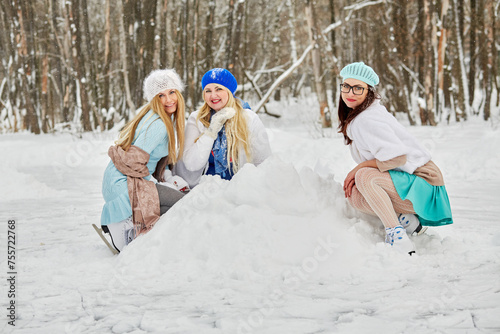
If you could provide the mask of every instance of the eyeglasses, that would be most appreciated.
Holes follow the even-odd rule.
[[[365,87],[355,86],[351,86],[347,84],[343,83],[344,84],[340,84],[340,88],[342,93],[349,93],[351,90],[352,89],[353,94],[356,95],[362,95],[365,89]]]

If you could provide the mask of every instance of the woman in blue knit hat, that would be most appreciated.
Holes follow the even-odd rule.
[[[268,137],[265,128],[256,113],[244,107],[241,100],[235,97],[237,82],[235,78],[227,69],[219,68],[214,68],[205,73],[201,82],[204,103],[200,109],[192,113],[187,121],[185,135],[185,147],[182,160],[176,167],[176,172],[186,180],[192,188],[199,182],[202,175],[218,175],[223,179],[230,180],[233,176],[245,163],[249,162],[258,165],[266,159],[271,153]]]
[[[340,73],[343,80],[338,110],[339,124],[339,133],[343,134],[345,142],[349,147],[353,158],[358,165],[347,174],[344,183],[345,195],[353,207],[365,213],[378,216],[386,229],[386,242],[399,251],[411,254],[415,252],[415,248],[407,234],[422,234],[427,228],[421,226],[438,226],[452,223],[451,210],[441,171],[431,160],[431,156],[403,126],[379,103],[380,97],[373,88],[379,83],[379,78],[373,69],[362,62],[346,65]]]

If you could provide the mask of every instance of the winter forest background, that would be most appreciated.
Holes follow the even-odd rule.
[[[487,119],[495,117],[500,104],[499,0],[378,0],[374,1],[332,0],[301,1],[297,0],[218,0],[214,1],[178,0],[111,1],[107,0],[13,0],[0,2],[0,67],[0,132],[27,131],[38,134],[64,130],[89,131],[110,129],[118,122],[126,120],[142,102],[142,81],[150,71],[157,68],[175,68],[187,84],[185,95],[188,111],[193,111],[201,101],[200,79],[204,72],[213,67],[224,67],[231,70],[239,82],[238,96],[251,102],[253,110],[273,114],[265,105],[265,101],[298,98],[312,91],[317,98],[318,113],[324,127],[334,126],[340,69],[352,61],[363,61],[372,66],[382,79],[379,90],[390,113],[406,113],[410,124],[434,125],[441,122],[466,121],[472,117]]]

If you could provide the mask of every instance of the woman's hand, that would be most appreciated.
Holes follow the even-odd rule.
[[[355,175],[358,170],[360,165],[358,165],[352,170],[348,173],[344,181],[344,184],[343,189],[345,193],[345,197],[347,198],[351,196],[353,187],[355,187]]]
[[[212,117],[209,127],[205,133],[214,139],[216,139],[218,133],[222,128],[227,120],[233,118],[236,113],[236,112],[233,108],[227,107],[216,112]]]
[[[378,168],[375,159],[371,160],[365,161],[359,164],[353,169],[348,173],[344,181],[343,189],[345,193],[345,197],[351,197],[353,189],[355,186],[355,176],[358,170],[362,168],[367,167]]]

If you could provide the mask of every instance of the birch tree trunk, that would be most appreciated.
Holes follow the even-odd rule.
[[[449,6],[449,0],[442,0],[441,6],[441,28],[439,36],[438,55],[438,69],[437,67],[438,75],[438,108],[437,112],[442,113],[445,108],[444,101],[445,103],[444,92],[444,68],[446,49],[447,45],[448,29],[448,18],[447,14]]]
[[[456,44],[457,49],[455,54],[457,63],[454,67],[457,72],[457,79],[459,88],[458,93],[459,110],[458,115],[465,120],[469,117],[469,94],[467,82],[467,76],[465,66],[465,57],[463,47],[462,35],[459,29],[460,25],[459,22],[458,13],[457,6],[458,8],[457,0],[453,0],[454,7]]]

